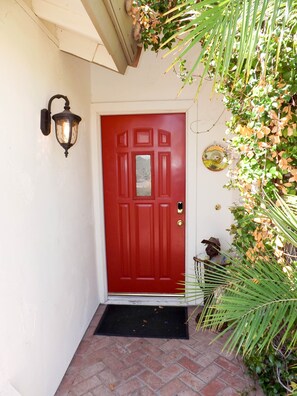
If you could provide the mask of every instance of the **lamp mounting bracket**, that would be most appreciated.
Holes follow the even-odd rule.
[[[41,112],[41,119],[40,128],[42,132],[45,136],[49,135],[51,131],[51,105],[53,100],[56,99],[61,99],[61,98],[65,100],[65,103],[64,110],[69,110],[70,108],[70,103],[68,98],[64,95],[60,94],[55,94],[57,95],[52,96],[49,101],[48,104],[48,109],[42,109]]]

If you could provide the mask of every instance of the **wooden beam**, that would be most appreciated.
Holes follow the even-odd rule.
[[[104,0],[107,9],[112,20],[116,30],[124,52],[129,65],[133,65],[138,52],[138,47],[132,33],[133,25],[132,18],[126,13],[125,4],[125,0]]]
[[[137,46],[132,36],[132,21],[126,13],[124,0],[81,0],[94,26],[102,40],[106,48],[112,57],[118,70],[123,75],[128,65],[135,65],[135,59],[138,55]]]

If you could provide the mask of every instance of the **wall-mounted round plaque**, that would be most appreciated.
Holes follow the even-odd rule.
[[[202,160],[205,167],[212,171],[220,171],[226,168],[228,164],[227,159],[227,154],[225,148],[219,145],[211,145],[205,149],[202,155]]]

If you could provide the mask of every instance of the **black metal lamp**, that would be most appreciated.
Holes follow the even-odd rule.
[[[69,156],[68,155],[68,151],[76,142],[78,134],[78,125],[82,118],[72,113],[70,110],[70,104],[67,96],[58,94],[51,97],[48,104],[48,109],[41,109],[41,121],[40,126],[42,133],[46,136],[50,134],[51,130],[51,104],[54,99],[58,99],[63,98],[65,101],[64,111],[60,113],[53,115],[52,117],[55,122],[55,129],[56,137],[60,145],[64,148],[65,152],[65,157]]]

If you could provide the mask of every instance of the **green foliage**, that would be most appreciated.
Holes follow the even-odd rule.
[[[279,63],[280,56],[286,49],[284,42],[284,29],[291,29],[294,35],[296,23],[296,0],[256,0],[252,1],[248,0],[239,1],[235,0],[228,0],[220,2],[213,0],[185,0],[185,9],[180,10],[176,7],[169,11],[169,15],[173,14],[168,21],[188,21],[180,29],[173,34],[169,40],[176,43],[171,51],[178,52],[177,62],[191,50],[195,51],[198,43],[202,44],[201,50],[193,67],[189,72],[190,77],[200,62],[204,64],[204,77],[213,68],[214,80],[223,87],[226,79],[231,75],[235,82],[242,77],[244,81],[249,78],[251,70],[258,61],[262,62],[264,75],[267,63],[273,61],[275,66]],[[255,55],[259,48],[259,40],[264,34],[266,38],[260,50],[263,55],[260,60]],[[270,53],[274,33],[279,37],[274,44],[276,49],[275,56]],[[290,49],[296,54],[295,42]]]
[[[237,206],[231,207],[231,211],[233,215],[235,223],[231,227],[230,233],[233,237],[233,241],[235,246],[237,246],[242,249],[247,246],[251,246],[254,242],[253,234],[257,226],[254,221],[254,215],[247,212],[243,206]]]
[[[205,76],[210,76],[214,79],[217,90],[223,94],[226,106],[233,115],[228,124],[231,148],[234,154],[236,165],[230,174],[229,188],[236,188],[241,192],[242,205],[232,209],[236,222],[231,228],[237,249],[237,256],[229,259],[233,264],[226,268],[216,267],[205,274],[205,283],[198,284],[208,298],[208,304],[203,312],[199,326],[219,329],[225,322],[232,331],[227,344],[228,349],[241,351],[246,357],[246,363],[259,372],[263,387],[268,394],[282,394],[285,385],[292,394],[296,378],[292,374],[291,357],[296,365],[297,321],[297,270],[296,261],[286,262],[284,238],[295,244],[297,238],[296,217],[296,202],[282,201],[280,207],[272,203],[277,195],[296,195],[297,187],[297,0],[223,0],[185,0],[174,7],[172,2],[166,2],[167,14],[162,16],[162,26],[155,25],[151,31],[154,49],[170,47],[176,58],[171,67],[180,66],[180,74],[185,84],[190,82],[201,62],[205,66],[198,90]],[[196,59],[188,71],[185,67],[185,58],[192,50],[196,55]],[[187,289],[195,295],[197,282],[188,282]],[[273,372],[275,380],[273,384],[267,380]],[[269,197],[268,203],[262,201],[263,196]],[[288,352],[283,360],[283,348]],[[265,212],[265,218],[258,215]]]
[[[229,123],[230,145],[233,152],[238,158],[238,162],[227,186],[239,189],[243,199],[243,206],[249,215],[254,209],[258,198],[263,192],[272,198],[277,191],[283,194],[296,194],[297,188],[297,37],[297,0],[244,0],[240,2],[236,0],[226,0],[219,3],[215,0],[154,1],[134,0],[148,14],[153,11],[157,15],[150,24],[142,23],[142,40],[146,49],[149,45],[156,49],[173,46],[170,52],[179,54],[171,67],[179,67],[178,73],[185,84],[192,82],[197,67],[202,61],[204,68],[201,83],[205,75],[211,75],[217,83],[216,87],[224,96],[225,106],[233,113]],[[198,43],[201,48],[192,67],[188,71],[185,65],[185,56],[192,51],[197,53]],[[242,228],[242,236],[246,234]]]
[[[273,202],[274,201],[268,199],[269,205],[269,209],[263,207],[259,209],[259,214],[262,214],[263,216],[270,217],[274,224],[277,228],[276,230],[286,241],[294,246],[297,246],[297,236],[295,231],[297,228],[297,195],[287,195],[281,199],[279,196],[276,197],[277,203]]]
[[[295,394],[297,370],[297,264],[296,257],[289,257],[284,265],[280,265],[277,259],[266,247],[260,256],[255,254],[251,258],[246,253],[249,249],[249,238],[247,244],[237,248],[237,254],[228,258],[230,265],[226,267],[219,266],[214,264],[206,269],[203,282],[199,281],[187,282],[188,292],[193,297],[198,294],[208,298],[198,324],[198,328],[211,328],[215,330],[225,329],[217,336],[220,337],[228,331],[229,337],[224,347],[242,353],[249,370],[257,375],[260,383],[267,395],[278,395]],[[275,224],[286,239],[297,248],[297,200],[295,196],[284,198],[278,197],[279,207],[270,200],[261,203],[258,214],[270,218]],[[239,221],[245,221],[245,216],[243,209],[239,208],[237,214]]]
[[[222,334],[231,329],[233,330],[227,341],[225,347],[232,351],[236,350],[247,356],[255,352],[259,353],[266,352],[278,336],[277,348],[285,346],[291,349],[297,347],[297,317],[296,313],[297,305],[297,266],[295,261],[285,272],[273,256],[256,257],[252,266],[243,251],[238,257],[229,258],[233,265],[227,267],[215,266],[206,269],[204,283],[199,284],[205,296],[210,298],[202,314],[197,327],[219,329],[224,322],[229,324]]]
[[[171,49],[173,43],[168,39],[185,23],[181,20],[169,21],[165,13],[177,6],[182,10],[184,9],[184,0],[170,0],[162,1],[152,0],[148,1],[142,0],[133,0],[135,24],[139,24],[140,30],[140,41],[143,45],[145,49],[150,49],[157,52],[162,47]]]
[[[226,107],[232,112],[232,117],[229,123],[230,146],[238,161],[227,186],[239,190],[243,199],[242,201],[248,220],[254,215],[255,219],[259,200],[263,194],[274,200],[275,193],[295,195],[297,190],[297,106],[296,81],[297,57],[294,48],[296,39],[291,28],[283,26],[268,36],[262,33],[259,37],[254,56],[254,61],[248,77],[243,73],[236,77],[231,73],[225,77],[224,82],[218,89],[223,94]],[[271,232],[271,224],[254,224],[258,231],[253,233],[256,252],[268,245],[280,250],[276,245],[276,233]],[[247,221],[245,229],[243,222],[241,230],[242,240],[240,235],[236,234],[236,243],[240,245],[245,243],[246,234],[250,235],[251,221]],[[278,42],[280,37],[282,33],[282,56],[276,65],[276,59],[278,55]],[[236,67],[236,60],[231,60],[230,67]],[[269,59],[265,58],[265,51],[269,48]],[[278,27],[277,21],[274,27]]]
[[[250,374],[254,376],[258,381],[265,393],[265,395],[272,396],[278,395],[283,396],[288,395],[288,390],[291,394],[293,388],[297,382],[297,371],[296,367],[297,359],[297,354],[295,350],[287,355],[270,347],[266,354],[254,354],[251,356],[243,358]],[[279,382],[281,381],[283,385]],[[296,392],[297,388],[295,388]]]
[[[229,131],[235,137],[229,141],[234,151],[238,153],[239,158],[238,175],[230,182],[237,187],[241,187],[253,184],[254,188],[264,187],[269,194],[277,190],[284,190],[291,195],[296,192],[295,173],[289,172],[296,169],[297,163],[297,152],[296,148],[297,138],[296,122],[297,123],[295,96],[296,94],[295,87],[297,56],[284,56],[276,72],[274,61],[268,61],[265,66],[266,78],[263,77],[263,65],[259,61],[250,72],[250,77],[246,80],[244,75],[239,76],[238,80],[234,81],[234,76],[226,77],[224,86],[220,87],[219,91],[224,94],[224,99],[226,106],[232,113],[232,118],[228,125]],[[259,39],[259,47],[256,52],[256,59],[261,59],[264,55],[261,51],[261,46],[268,38],[264,36]],[[270,55],[275,58],[277,49],[273,40],[270,50]],[[292,79],[290,82],[285,80],[287,70]],[[291,43],[292,37],[288,32],[287,42]],[[276,42],[278,37],[274,37]]]

